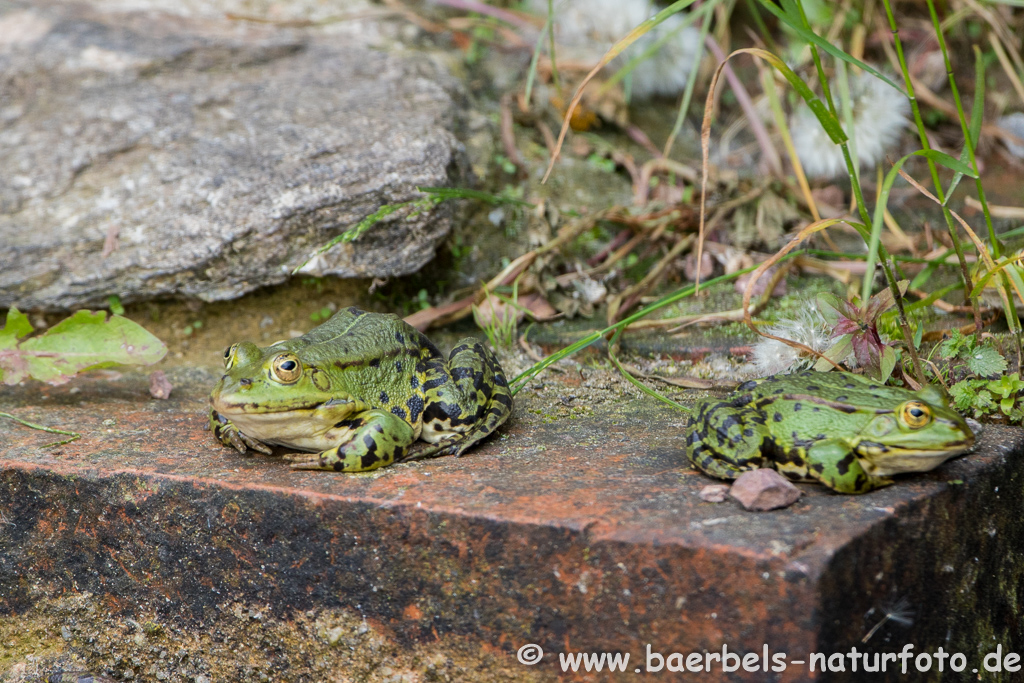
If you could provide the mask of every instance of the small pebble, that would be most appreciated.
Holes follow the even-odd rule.
[[[713,484],[705,486],[698,494],[703,501],[713,503],[721,503],[725,501],[729,493],[730,487],[726,485]]]
[[[767,468],[761,468],[745,472],[736,479],[729,491],[729,495],[739,501],[746,510],[763,511],[787,507],[795,502],[801,495],[801,491],[786,478],[773,469]]]
[[[697,276],[697,265],[696,254],[692,252],[685,257],[683,267],[684,275],[688,281],[695,281]],[[700,277],[703,280],[710,278],[714,271],[714,258],[707,252],[703,252],[701,259]]]
[[[166,377],[163,371],[158,370],[151,373],[149,380],[149,390],[151,395],[155,398],[163,400],[168,399],[173,388],[173,386]]]

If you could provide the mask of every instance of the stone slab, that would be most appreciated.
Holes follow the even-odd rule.
[[[463,184],[464,150],[455,135],[457,85],[431,60],[386,52],[350,36],[330,36],[210,18],[191,19],[152,12],[101,12],[74,3],[40,2],[0,5],[0,294],[0,307],[55,310],[103,306],[111,294],[126,302],[165,296],[195,297],[209,301],[234,298],[261,286],[282,282],[319,247],[382,207],[422,197],[416,187]],[[386,218],[356,242],[339,245],[315,261],[309,272],[350,277],[385,277],[413,273],[433,257],[435,247],[450,228],[450,208],[444,205],[416,213],[409,206]]]
[[[147,377],[129,374],[113,381],[85,377],[63,387],[22,386],[0,394],[0,409],[37,422],[79,430],[82,440],[58,448],[40,449],[54,437],[0,420],[0,614],[21,614],[54,595],[92,595],[112,614],[132,615],[143,604],[184,629],[202,629],[226,600],[256,605],[286,620],[319,607],[354,609],[393,642],[418,647],[456,636],[509,659],[526,643],[540,644],[546,654],[538,667],[522,668],[523,676],[556,676],[559,652],[629,652],[631,670],[618,678],[636,680],[632,668],[645,668],[646,647],[665,654],[694,652],[785,653],[790,666],[780,674],[740,671],[713,680],[812,680],[806,661],[811,652],[891,652],[913,642],[917,653],[941,646],[978,666],[989,648],[1024,649],[1019,617],[1024,586],[1023,431],[994,425],[984,429],[977,452],[869,495],[844,497],[810,485],[791,508],[765,513],[745,512],[736,502],[705,503],[698,493],[710,480],[683,464],[684,415],[621,391],[596,390],[577,376],[519,392],[515,415],[498,436],[462,457],[403,464],[365,475],[291,471],[279,458],[245,457],[219,445],[202,426],[212,371],[169,372],[175,390],[167,402],[149,398]],[[870,680],[934,680],[891,673]],[[830,674],[815,680],[859,680],[849,674]]]

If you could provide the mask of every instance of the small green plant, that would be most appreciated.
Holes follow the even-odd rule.
[[[320,309],[310,314],[310,321],[315,322],[325,321],[330,318],[333,312],[331,308],[327,306],[325,306]]]
[[[513,283],[511,297],[489,292],[485,286],[484,290],[485,298],[483,303],[479,306],[473,304],[472,309],[474,320],[479,328],[484,331],[493,347],[511,348],[517,338],[517,326],[520,313],[527,310],[518,303],[518,281]]]
[[[125,310],[118,296],[112,295],[107,298],[109,308],[112,314],[120,316],[124,316]]]
[[[963,412],[972,411],[975,418],[995,415],[999,411],[1011,422],[1024,422],[1024,408],[1021,404],[1021,390],[1024,390],[1024,381],[1020,380],[1019,373],[1015,372],[995,380],[975,379],[964,379],[950,387],[950,393],[958,410]]]
[[[518,171],[516,164],[503,154],[495,154],[494,159],[495,162],[506,174],[513,175]]]
[[[951,362],[962,361],[970,372],[976,376],[982,378],[989,377],[1003,373],[1007,368],[1007,360],[991,345],[979,342],[975,335],[963,335],[958,330],[954,330],[950,338],[939,345],[938,350],[939,354]]]
[[[182,328],[182,332],[184,336],[190,336],[196,331],[201,328],[203,324],[201,320],[196,320]]]
[[[883,313],[893,307],[895,303],[891,290],[886,289],[870,297],[863,306],[843,300],[831,293],[823,292],[817,295],[818,308],[832,332],[833,342],[823,354],[834,362],[842,362],[852,355],[858,366],[865,368],[865,373],[884,382],[889,378],[897,362],[897,353],[892,343],[881,340],[878,328],[879,320]],[[828,370],[833,363],[821,358],[815,365],[816,369]],[[901,292],[905,290],[907,282],[899,282]]]
[[[606,173],[614,173],[616,168],[616,163],[614,160],[597,153],[593,153],[588,156],[587,161],[590,165]]]
[[[964,377],[950,386],[950,394],[958,410],[972,414],[976,418],[996,416],[1000,413],[1011,422],[1021,422],[1024,418],[1024,407],[1020,403],[1020,393],[1024,386],[1018,372],[1002,376],[1008,365],[1006,359],[992,346],[978,340],[975,335],[964,335],[954,329],[950,337],[935,348],[938,354],[948,362],[948,377]]]

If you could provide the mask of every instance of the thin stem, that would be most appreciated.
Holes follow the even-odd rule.
[[[0,417],[5,417],[25,426],[34,429],[44,431],[49,433],[66,435],[72,438],[44,445],[43,448],[48,448],[69,443],[81,438],[81,434],[74,432],[53,428],[27,421],[6,412],[0,412]]]
[[[913,343],[913,336],[908,323],[901,293],[889,262],[887,251],[879,244],[879,259],[897,307],[901,331],[907,343],[907,348],[911,358],[916,378],[922,383],[926,382],[922,364]],[[868,213],[859,180],[857,169],[854,165],[847,142],[840,145],[848,172],[861,220],[865,226],[870,226],[872,222]],[[815,64],[824,97],[831,114],[838,122],[839,118],[816,44],[810,43],[810,50]],[[795,4],[798,9],[805,29],[812,30],[806,16],[801,0],[796,0]],[[865,273],[865,278],[870,278],[873,274]]]
[[[976,188],[989,235],[989,240],[993,257],[998,259],[1001,253],[1001,246],[997,239],[985,195],[980,173],[975,154],[974,144],[964,112],[943,33],[939,29],[939,23],[933,0],[927,0],[929,11],[933,24],[936,28],[936,35],[943,56],[948,78],[965,141],[965,147],[971,165],[975,173]],[[1021,327],[1012,298],[1009,294],[1010,286],[1004,270],[999,275],[1002,286],[1002,296],[1007,322],[1011,332],[1014,336],[1019,362],[1021,357]],[[975,45],[976,58],[980,59],[980,53]],[[974,87],[982,87],[980,83]]]

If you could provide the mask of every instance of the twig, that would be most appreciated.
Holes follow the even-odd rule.
[[[718,60],[724,65],[724,73],[731,86],[739,104],[745,115],[751,130],[758,142],[765,160],[773,173],[777,176],[782,177],[782,163],[777,151],[771,141],[770,135],[762,122],[750,97],[742,82],[728,64],[727,58],[721,48],[712,36],[708,36],[705,40],[707,46]]]
[[[525,176],[526,170],[524,162],[516,144],[511,106],[513,96],[509,93],[505,93],[500,99],[500,133],[506,157],[516,166],[517,174],[520,178]]]
[[[473,12],[493,17],[515,26],[532,30],[536,30],[540,27],[533,22],[516,13],[475,0],[433,0],[434,4],[445,6],[456,9]]]

